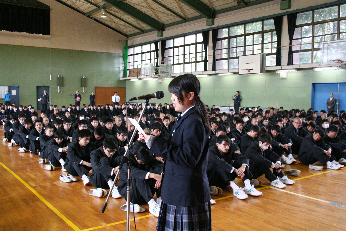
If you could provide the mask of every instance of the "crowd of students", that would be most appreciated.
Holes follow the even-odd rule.
[[[143,212],[142,204],[149,204],[149,212],[157,217],[160,209],[160,187],[165,160],[150,154],[145,142],[139,138],[138,134],[133,135],[134,127],[129,118],[137,120],[146,133],[169,140],[171,135],[171,129],[175,122],[175,118],[179,116],[171,105],[151,105],[143,109],[141,104],[122,104],[124,105],[86,106],[81,107],[70,105],[59,110],[56,105],[51,105],[47,111],[39,113],[31,106],[0,105],[0,116],[5,132],[3,142],[8,142],[8,146],[18,146],[18,152],[30,152],[38,157],[38,161],[48,171],[61,170],[60,180],[67,183],[78,181],[76,176],[80,177],[84,185],[93,185],[96,189],[90,189],[88,194],[99,197],[104,197],[117,179],[115,174],[119,171],[119,181],[111,193],[113,198],[126,198],[127,174],[128,163],[131,170],[131,185],[130,202],[134,205],[129,208],[135,212]],[[345,112],[327,114],[324,110],[318,112],[311,109],[307,111],[295,109],[288,111],[282,108],[276,109],[270,107],[263,111],[260,107],[241,108],[239,113],[234,113],[233,109],[222,113],[214,106],[210,109],[206,106],[208,112],[211,131],[209,143],[207,172],[211,195],[220,195],[225,187],[230,186],[238,199],[245,199],[250,196],[259,196],[263,194],[254,187],[261,183],[257,178],[264,174],[273,187],[284,188],[295,183],[287,175],[297,176],[300,170],[283,172],[283,164],[292,164],[299,161],[314,170],[321,170],[325,167],[334,170],[342,168],[346,162],[346,116]],[[119,166],[128,150],[128,160],[120,170]],[[235,183],[236,178],[243,179],[244,189]],[[133,143],[129,149],[129,139],[134,135]],[[144,109],[143,117],[138,119]],[[127,210],[125,204],[122,209]]]

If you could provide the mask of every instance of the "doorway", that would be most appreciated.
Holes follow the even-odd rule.
[[[42,96],[43,95],[43,91],[46,90],[47,92],[47,94],[49,98],[49,103],[50,101],[50,95],[49,86],[37,86],[36,89],[36,98],[37,96],[36,100],[37,104],[36,109],[38,110],[42,110],[42,105],[40,101],[39,100]],[[47,108],[49,105],[48,103],[48,105]]]
[[[334,98],[338,101],[335,107],[335,111],[338,113],[342,110],[346,110],[346,83],[314,83],[312,84],[312,88],[311,107],[315,110],[319,111],[322,110],[326,110],[327,112],[327,108],[326,104],[327,100],[330,96],[330,92],[334,94]]]
[[[18,107],[20,104],[20,95],[19,86],[10,86],[9,85],[8,90],[11,96],[10,102],[11,104],[15,104]]]

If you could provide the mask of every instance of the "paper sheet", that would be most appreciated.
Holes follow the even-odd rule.
[[[138,131],[139,133],[144,134],[146,133],[144,131],[136,120],[131,118],[128,118],[130,121],[135,127]]]

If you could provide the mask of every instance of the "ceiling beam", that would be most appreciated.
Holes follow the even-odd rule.
[[[244,0],[241,0],[241,2],[247,6],[248,4],[249,3]]]
[[[112,30],[128,38],[129,37],[128,34],[126,34],[110,26],[109,25],[102,22],[94,18],[90,17],[87,17],[95,21]],[[85,16],[86,16],[85,13],[74,7],[73,7],[70,5],[60,0],[55,0],[55,1],[60,3],[60,4],[64,5],[77,12]]]
[[[158,31],[163,31],[164,29],[164,24],[153,18],[127,3],[119,0],[104,0],[105,2],[110,4],[114,7],[120,10],[134,18],[139,21],[153,28]]]
[[[151,0],[161,6],[163,8],[167,10],[183,20],[187,21],[186,20],[186,18],[185,18],[176,12],[174,11],[170,8],[157,0]]]
[[[202,15],[207,18],[215,18],[215,11],[207,5],[201,1],[199,0],[179,0],[183,3],[196,11]]]

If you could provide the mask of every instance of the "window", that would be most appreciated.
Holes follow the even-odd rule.
[[[166,41],[166,46],[164,56],[164,62],[168,64],[168,63],[172,64],[173,73],[191,72],[200,71],[204,71],[204,64],[203,60],[204,60],[205,53],[203,45],[203,38],[201,33],[176,38]]]
[[[154,42],[150,44],[148,44],[131,48],[129,48],[128,53],[128,60],[127,67],[129,70],[135,68],[141,68],[142,65],[147,64],[151,64],[149,63],[155,64],[157,61]]]
[[[274,19],[266,20],[255,22],[234,26],[227,28],[220,29],[218,35],[218,39],[216,47],[216,69],[219,70],[225,69],[226,70],[238,68],[238,56],[266,53],[267,55],[267,66],[275,66],[276,62],[276,56],[277,38],[274,25]]]
[[[344,5],[336,6],[310,11],[301,13],[297,15],[297,22],[296,20],[297,27],[295,31],[292,43],[293,57],[293,64],[319,63],[322,55],[321,50],[322,46],[322,42],[332,41],[340,39],[346,39],[346,4]]]

